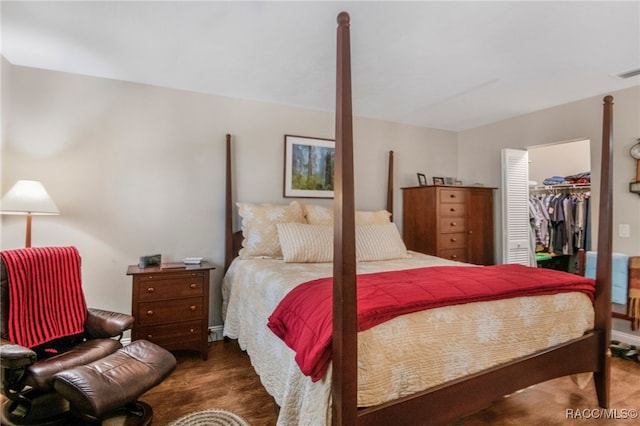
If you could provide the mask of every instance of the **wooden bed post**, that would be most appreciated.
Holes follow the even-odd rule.
[[[394,169],[393,170],[394,164],[394,151],[390,149],[389,153],[388,166],[388,171],[387,194],[387,211],[391,212],[390,220],[393,221],[393,187],[394,183],[393,179]]]
[[[337,19],[338,24],[337,35],[336,126],[334,212],[333,323],[332,358],[333,362],[332,383],[332,421],[334,425],[357,425],[357,322],[355,237],[354,184],[353,173],[353,141],[350,52],[350,18],[346,12],[341,12]]]
[[[609,347],[611,330],[611,285],[612,263],[612,194],[613,190],[612,183],[613,168],[611,162],[613,147],[613,131],[612,127],[613,109],[613,97],[609,95],[604,98],[603,117],[603,128],[600,185],[600,199],[596,272],[595,319],[595,329],[602,331],[603,341],[602,355],[600,361],[600,370],[594,373],[594,377],[599,405],[607,409],[609,405],[610,382],[609,378],[610,370],[610,351]]]
[[[226,133],[226,177],[225,200],[225,256],[224,271],[226,272],[234,256],[233,241],[232,207],[231,160],[231,135]]]

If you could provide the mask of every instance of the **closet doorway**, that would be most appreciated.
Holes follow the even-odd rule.
[[[583,139],[550,145],[528,148],[529,172],[529,197],[535,254],[537,266],[571,272],[575,272],[576,258],[579,249],[591,250],[591,205],[590,201],[591,181],[591,167],[590,140]]]
[[[588,203],[572,203],[590,196],[590,175],[591,163],[590,142],[587,138],[550,144],[529,147],[524,150],[504,149],[502,153],[503,177],[503,263],[518,263],[571,271],[575,269],[575,254],[578,248],[589,249],[588,242],[590,235],[590,217],[584,209],[590,207]],[[580,207],[580,221],[564,221],[564,215],[569,206]],[[536,203],[532,203],[532,196],[546,202],[538,209],[544,208],[545,211],[536,213]],[[565,201],[567,197],[576,197],[571,202]],[[550,201],[564,201],[560,204],[550,203]],[[563,210],[556,210],[557,206],[564,206]]]

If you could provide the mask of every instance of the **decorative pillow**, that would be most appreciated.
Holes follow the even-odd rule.
[[[395,224],[390,222],[385,224],[361,225],[356,225],[356,256],[358,261],[375,261],[388,260],[408,257],[407,249],[403,241]]]
[[[333,227],[328,225],[316,225],[297,223],[282,223],[276,225],[284,261],[295,263],[324,263],[333,261]],[[409,257],[406,247],[402,240],[395,223],[387,223],[385,224],[363,225],[356,225],[356,255],[357,261],[381,261]]]
[[[284,262],[301,263],[324,263],[333,261],[333,227],[329,225],[316,225],[296,223],[282,223],[277,225],[278,235],[283,255]]]
[[[309,224],[324,225],[333,225],[334,212],[332,208],[315,205],[311,205],[305,204],[304,207],[306,219]],[[386,210],[372,211],[363,211],[357,210],[355,213],[355,221],[356,225],[378,224],[383,224],[390,223],[390,218],[391,214]]]
[[[242,248],[239,253],[240,259],[259,258],[282,258],[282,253],[278,237],[277,224],[290,222],[305,223],[303,208],[296,200],[287,205],[281,205],[238,203],[239,213],[242,219],[242,226],[244,239]]]
[[[355,214],[355,221],[356,225],[367,225],[382,224],[386,224],[390,223],[390,219],[391,213],[386,210],[372,211],[361,211],[357,210]]]
[[[329,207],[325,207],[318,205],[312,205],[306,204],[302,207],[304,207],[305,215],[307,223],[315,225],[333,225],[333,209]]]

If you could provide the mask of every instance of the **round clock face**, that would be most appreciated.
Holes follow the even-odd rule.
[[[634,159],[640,159],[640,143],[638,143],[631,147],[630,154]]]

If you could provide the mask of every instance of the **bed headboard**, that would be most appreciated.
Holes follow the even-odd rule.
[[[243,235],[241,230],[234,230],[233,223],[234,207],[233,186],[232,147],[231,134],[226,134],[226,174],[225,197],[225,254],[224,271],[226,271],[234,258],[238,256],[239,252],[242,247]],[[390,220],[393,220],[394,174],[394,151],[388,151],[388,168],[387,191],[386,209],[391,213]]]

